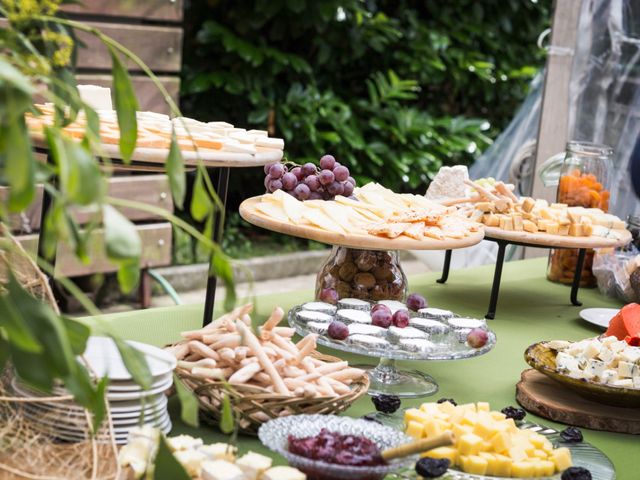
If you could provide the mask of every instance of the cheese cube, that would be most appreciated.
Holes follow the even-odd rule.
[[[489,413],[494,420],[498,420],[498,421],[506,419],[506,415],[501,412],[493,411]]]
[[[234,462],[236,457],[236,453],[237,449],[232,445],[225,443],[215,443],[213,444],[201,446],[198,450],[206,456],[210,460],[226,460],[230,462]]]
[[[441,412],[438,404],[431,402],[429,403],[423,403],[419,408],[420,411],[425,413],[428,415],[439,415]]]
[[[505,432],[499,432],[491,438],[491,444],[493,448],[494,448],[496,452],[501,453],[508,451],[513,445],[513,443],[510,435]]]
[[[532,233],[536,233],[538,230],[538,225],[534,222],[533,221],[528,219],[524,219],[523,222],[523,227],[524,231]]]
[[[521,461],[514,461],[512,465],[511,472],[511,477],[529,478],[534,476],[535,471],[535,467],[531,462]]]
[[[536,203],[534,199],[529,197],[526,197],[522,199],[522,210],[528,213],[532,211]]]
[[[511,475],[512,465],[513,461],[508,457],[500,454],[496,454],[496,464],[495,469],[493,475],[500,477],[510,477]]]
[[[306,480],[306,475],[298,470],[294,468],[286,466],[279,466],[271,468],[264,473],[261,480]]]
[[[423,435],[427,438],[431,438],[439,435],[443,433],[447,429],[446,426],[436,419],[428,421],[423,424],[424,433]]]
[[[558,234],[559,235],[563,236],[567,236],[569,235],[569,231],[570,225],[559,225]]]
[[[553,209],[564,210],[568,208],[568,205],[564,203],[552,203],[549,207]]]
[[[496,215],[492,213],[490,214],[485,214],[482,218],[482,223],[490,227],[499,227],[500,223],[500,218]]]
[[[463,435],[460,437],[457,445],[460,455],[472,455],[477,453],[482,450],[483,444],[483,439],[480,437],[472,433],[468,433]]]
[[[405,411],[404,418],[406,424],[410,421],[415,421],[420,423],[424,423],[430,420],[429,416],[420,410],[416,408],[410,408]]]
[[[602,346],[600,342],[596,339],[595,339],[588,342],[587,346],[583,349],[582,357],[587,360],[595,357],[599,354]]]
[[[528,455],[524,448],[520,446],[515,445],[507,450],[507,455],[515,462],[521,462],[527,459]]]
[[[602,382],[607,384],[611,384],[619,379],[618,373],[617,370],[609,369],[605,369],[607,370],[604,370],[601,377],[600,378]]]
[[[569,449],[565,447],[561,447],[554,450],[551,454],[551,460],[554,462],[556,470],[561,472],[572,466],[572,462],[571,453]]]
[[[533,452],[532,457],[543,459],[546,459],[548,456],[546,451],[539,449],[535,449]]]
[[[558,222],[552,221],[547,223],[546,228],[546,232],[550,234],[558,234],[559,232],[559,227],[560,229]]]
[[[620,361],[618,365],[618,373],[619,377],[626,378],[630,378],[634,376],[636,369],[637,371],[637,366],[632,363],[625,361]]]
[[[500,218],[500,221],[499,228],[505,230],[509,231],[513,231],[514,229],[513,221],[511,217],[508,217],[504,216]]]
[[[172,452],[183,450],[197,449],[203,445],[203,440],[200,438],[195,438],[188,435],[181,435],[173,437],[167,438],[167,443],[169,447]]]
[[[201,476],[202,480],[244,480],[245,477],[243,471],[238,467],[232,463],[224,460],[217,460],[213,461],[207,461],[202,464],[202,469]]]
[[[579,370],[578,363],[578,359],[568,353],[560,352],[556,356],[556,369],[559,371],[563,371],[565,372]]]
[[[458,407],[466,411],[470,411],[475,412],[477,411],[477,407],[475,403],[470,403],[466,404],[463,404]]]
[[[555,472],[555,466],[553,462],[548,460],[541,460],[534,463],[535,469],[534,475],[537,477],[545,477],[552,476]]]
[[[448,446],[444,447],[439,447],[425,452],[421,454],[421,457],[427,457],[441,459],[447,458],[450,461],[452,465],[457,463],[458,452],[455,447]]]
[[[191,477],[196,477],[200,476],[202,465],[207,459],[204,454],[196,450],[179,450],[173,453],[176,459],[184,468]]]
[[[484,475],[487,473],[488,463],[487,459],[477,455],[469,455],[467,458],[466,465],[462,468],[465,472],[477,475]]]
[[[582,225],[581,225],[577,223],[572,223],[569,228],[568,233],[571,236],[582,236],[583,232]]]
[[[458,438],[459,438],[466,434],[471,433],[472,433],[473,429],[473,427],[468,425],[454,424],[452,428],[452,430],[457,439]]]
[[[497,459],[496,454],[492,453],[485,452],[481,452],[477,455],[487,460],[487,464],[486,475],[495,475],[497,464]]]
[[[612,385],[615,386],[625,388],[633,388],[633,380],[629,378],[625,379],[620,379],[613,382]]]
[[[521,215],[514,214],[512,217],[514,231],[523,231],[524,229],[523,224],[523,220]]]
[[[487,402],[477,402],[476,404],[476,408],[477,412],[490,412],[490,404]]]
[[[600,360],[592,358],[587,362],[587,366],[586,368],[588,372],[592,375],[596,377],[601,377],[605,369],[605,363]]]
[[[487,440],[494,436],[499,431],[495,426],[495,422],[490,422],[485,420],[481,420],[476,423],[473,430],[473,433]]]
[[[622,360],[632,363],[636,363],[640,362],[640,347],[632,347],[628,346],[630,347],[626,347],[621,351],[620,356]]]
[[[464,415],[461,421],[462,424],[467,425],[474,426],[477,422],[477,415],[474,411],[468,410],[467,410]]]
[[[445,414],[450,415],[456,410],[456,406],[451,403],[447,401],[440,404],[438,404],[440,412],[445,413]]]
[[[406,431],[407,435],[408,435],[417,440],[422,438],[424,434],[424,428],[422,423],[412,420],[407,423]]]
[[[272,467],[272,459],[268,457],[250,451],[241,457],[236,461],[236,465],[244,472],[246,480],[258,480],[266,470]]]

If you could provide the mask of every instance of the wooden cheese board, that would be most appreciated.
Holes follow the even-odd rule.
[[[256,205],[261,202],[261,197],[256,197],[245,200],[240,206],[239,211],[243,219],[252,224],[263,228],[288,235],[304,238],[328,244],[353,248],[377,250],[448,250],[464,248],[478,244],[485,236],[482,228],[466,237],[459,239],[446,239],[442,240],[427,238],[419,240],[403,236],[392,239],[370,235],[360,235],[335,233],[309,225],[296,225],[289,222],[285,222],[269,217],[257,209]]]
[[[206,167],[224,167],[237,168],[263,166],[267,164],[279,162],[283,156],[283,151],[275,149],[262,149],[258,148],[257,153],[253,154],[201,149],[197,152],[182,150],[182,156],[186,167],[195,167],[198,163],[198,155]],[[132,157],[132,162],[140,162],[148,164],[157,164],[159,168],[165,164],[168,154],[168,148],[135,148]],[[120,151],[118,144],[102,144],[102,153],[106,156],[113,159],[121,159]],[[47,145],[42,136],[32,135],[34,146],[47,150]]]
[[[631,434],[640,434],[640,409],[610,406],[586,399],[575,392],[534,369],[528,369],[522,373],[520,382],[516,386],[516,399],[525,409],[538,416],[562,423],[597,430]]]
[[[497,240],[530,245],[538,245],[542,247],[573,248],[613,248],[625,245],[631,240],[631,233],[625,230],[623,239],[604,238],[598,236],[580,237],[548,234],[544,232],[533,233],[522,231],[515,231],[505,230],[498,228],[485,226],[485,236]]]

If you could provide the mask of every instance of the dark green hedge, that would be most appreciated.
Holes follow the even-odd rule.
[[[536,38],[549,22],[551,1],[507,0],[399,1],[333,0],[212,0],[192,2],[186,13],[185,58],[182,105],[186,114],[204,120],[225,120],[241,126],[264,128],[285,139],[288,158],[299,163],[318,159],[323,153],[332,153],[342,163],[348,166],[359,181],[377,180],[396,190],[424,190],[431,176],[442,164],[469,163],[506,124],[525,94],[528,82],[543,62],[543,55],[535,45]],[[262,173],[257,170],[234,173],[233,191],[240,197],[262,192]]]

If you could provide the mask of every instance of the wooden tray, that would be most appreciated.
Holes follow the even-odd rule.
[[[627,231],[625,236],[622,240],[608,239],[596,236],[584,237],[578,237],[555,235],[540,232],[536,233],[503,230],[495,227],[489,227],[485,226],[485,235],[494,239],[526,244],[537,245],[545,247],[584,248],[613,248],[625,245],[631,240],[631,234]]]
[[[239,211],[243,219],[250,223],[266,229],[289,235],[308,239],[328,244],[354,248],[378,250],[441,250],[465,248],[479,243],[484,237],[483,228],[460,240],[453,239],[441,240],[427,238],[420,241],[404,236],[393,239],[384,238],[371,235],[352,235],[330,232],[314,226],[297,225],[280,221],[269,217],[257,210],[256,205],[261,202],[261,197],[254,197],[244,201],[240,206]]]
[[[206,167],[228,167],[237,168],[263,166],[267,164],[279,162],[283,156],[283,150],[267,149],[260,151],[260,147],[257,147],[258,152],[254,154],[239,153],[210,150],[199,150],[200,156]],[[168,154],[168,149],[160,148],[136,148],[133,153],[131,161],[152,164],[164,165]],[[121,159],[119,147],[117,144],[103,144],[102,147],[105,153],[109,158],[116,159]],[[182,151],[182,156],[186,166],[196,166],[198,162],[198,155],[193,151]],[[35,146],[40,148],[47,149],[47,144],[42,136],[32,135],[32,140]]]
[[[527,410],[539,416],[558,422],[590,429],[632,434],[640,434],[640,409],[608,406],[588,400],[532,368],[522,372],[521,380],[516,386],[516,400]]]

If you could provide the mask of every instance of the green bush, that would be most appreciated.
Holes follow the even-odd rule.
[[[526,92],[527,84],[544,60],[534,41],[548,23],[551,1],[489,0],[424,1],[317,0],[212,0],[208,2],[192,2],[188,9],[182,106],[186,113],[202,120],[226,120],[238,125],[265,129],[285,138],[288,158],[296,162],[315,161],[326,152],[334,154],[339,161],[348,166],[358,181],[377,180],[396,190],[424,190],[430,178],[442,164],[470,163],[506,124]],[[233,192],[239,198],[262,192],[261,172],[257,170],[234,172]]]

